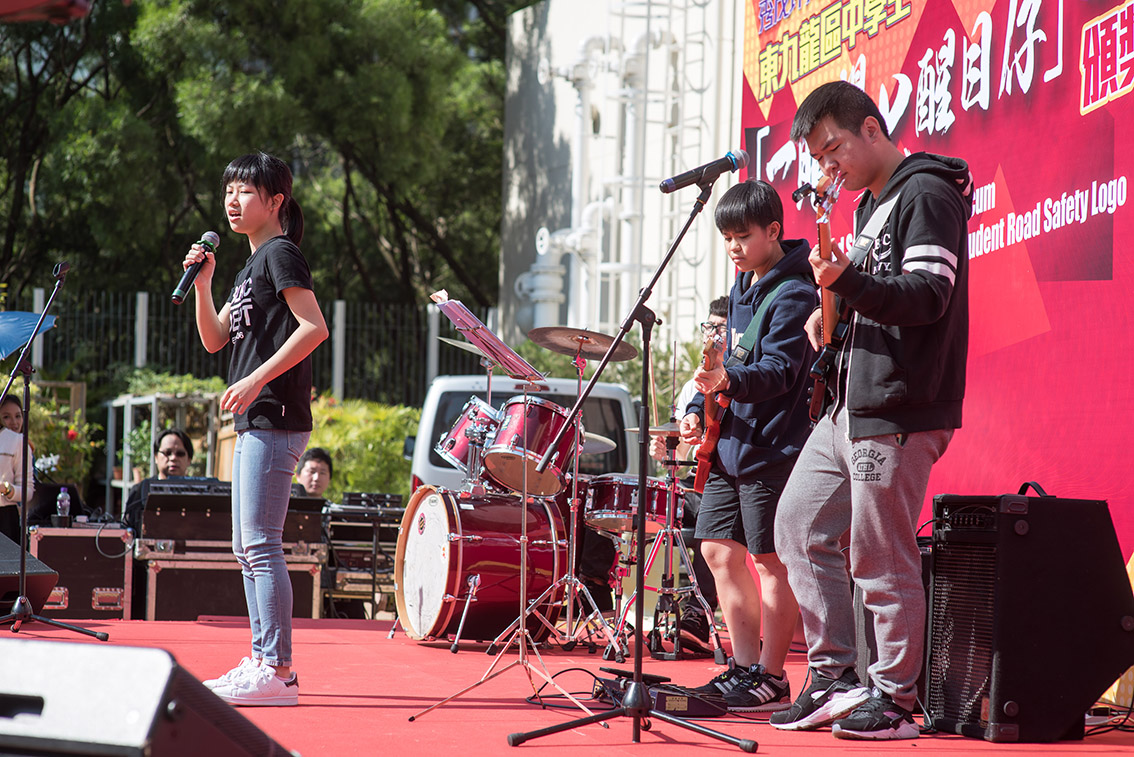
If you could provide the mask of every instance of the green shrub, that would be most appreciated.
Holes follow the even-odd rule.
[[[331,501],[341,502],[342,492],[362,492],[400,494],[409,501],[411,465],[402,455],[405,436],[415,434],[421,409],[386,405],[364,400],[338,400],[323,395],[312,403],[313,427],[309,447],[322,447],[330,453],[334,463],[334,471],[330,486],[324,496]]]

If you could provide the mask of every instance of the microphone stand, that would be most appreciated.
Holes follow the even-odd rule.
[[[8,614],[0,618],[0,624],[12,623],[11,632],[18,632],[24,622],[37,621],[87,635],[106,642],[109,637],[107,633],[94,631],[54,620],[34,613],[34,609],[26,594],[26,565],[28,530],[27,518],[28,512],[28,486],[32,478],[29,470],[31,461],[29,435],[31,413],[30,398],[30,377],[34,370],[27,359],[27,355],[70,268],[69,263],[61,262],[55,266],[53,273],[56,284],[9,377],[8,382],[0,396],[0,402],[7,396],[18,371],[23,376],[24,420],[22,431],[23,457],[23,484],[21,493],[19,586],[17,598]]]
[[[739,747],[744,752],[752,753],[758,749],[757,741],[737,738],[682,719],[653,708],[651,696],[642,676],[644,606],[644,580],[646,520],[645,511],[648,464],[650,340],[653,326],[660,321],[645,304],[688,230],[709,199],[714,184],[719,175],[714,175],[696,183],[701,191],[685,224],[673,242],[649,283],[642,290],[608,349],[549,448],[535,468],[540,473],[546,468],[563,435],[571,426],[581,411],[583,405],[616,350],[636,321],[642,325],[642,348],[641,403],[639,413],[639,471],[636,522],[637,551],[633,681],[627,689],[621,706],[612,710],[530,732],[508,734],[508,745],[517,746],[529,740],[590,724],[624,716],[633,718],[632,741],[639,744],[643,718],[652,717]]]

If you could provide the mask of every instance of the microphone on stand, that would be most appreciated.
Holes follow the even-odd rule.
[[[660,182],[660,190],[664,193],[669,193],[688,186],[706,181],[715,180],[722,173],[734,171],[748,165],[749,155],[743,150],[729,151],[724,157]]]
[[[198,261],[185,270],[181,279],[171,296],[172,302],[178,305],[182,304],[205,261]],[[197,243],[207,248],[208,251],[214,253],[219,245],[219,237],[215,231],[206,231]]]

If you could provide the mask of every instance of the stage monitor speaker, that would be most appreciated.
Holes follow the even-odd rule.
[[[927,657],[928,687],[926,707],[937,729],[995,742],[1044,742],[1083,737],[1085,712],[1134,661],[1134,597],[1106,502],[1011,495],[984,497],[941,495],[934,498],[934,526]]]
[[[0,615],[8,614],[19,596],[20,545],[0,534]],[[58,574],[31,554],[27,554],[25,567],[26,573],[25,595],[32,606],[33,613],[40,614],[45,603],[58,581]]]
[[[159,757],[237,756],[272,757],[291,754],[178,665],[169,653],[159,649],[109,646],[52,641],[0,639],[0,660],[4,660],[4,674],[0,678],[0,753],[26,755],[115,755]]]

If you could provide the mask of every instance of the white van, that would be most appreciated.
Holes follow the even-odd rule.
[[[424,402],[416,437],[407,437],[403,453],[412,461],[411,492],[426,484],[449,489],[460,489],[465,475],[434,449],[440,440],[450,432],[465,406],[473,396],[486,401],[488,385],[487,375],[438,376],[431,384]],[[636,428],[638,423],[635,403],[625,386],[600,382],[595,385],[582,410],[583,428],[588,435],[597,434],[613,441],[616,449],[600,454],[579,455],[579,473],[592,475],[615,473],[638,475],[638,446],[637,433],[627,433],[627,428]],[[553,403],[563,408],[565,414],[574,407],[579,386],[576,379],[549,378],[539,382],[529,396]],[[524,384],[508,377],[493,376],[491,405],[499,410],[511,399],[524,396]]]

